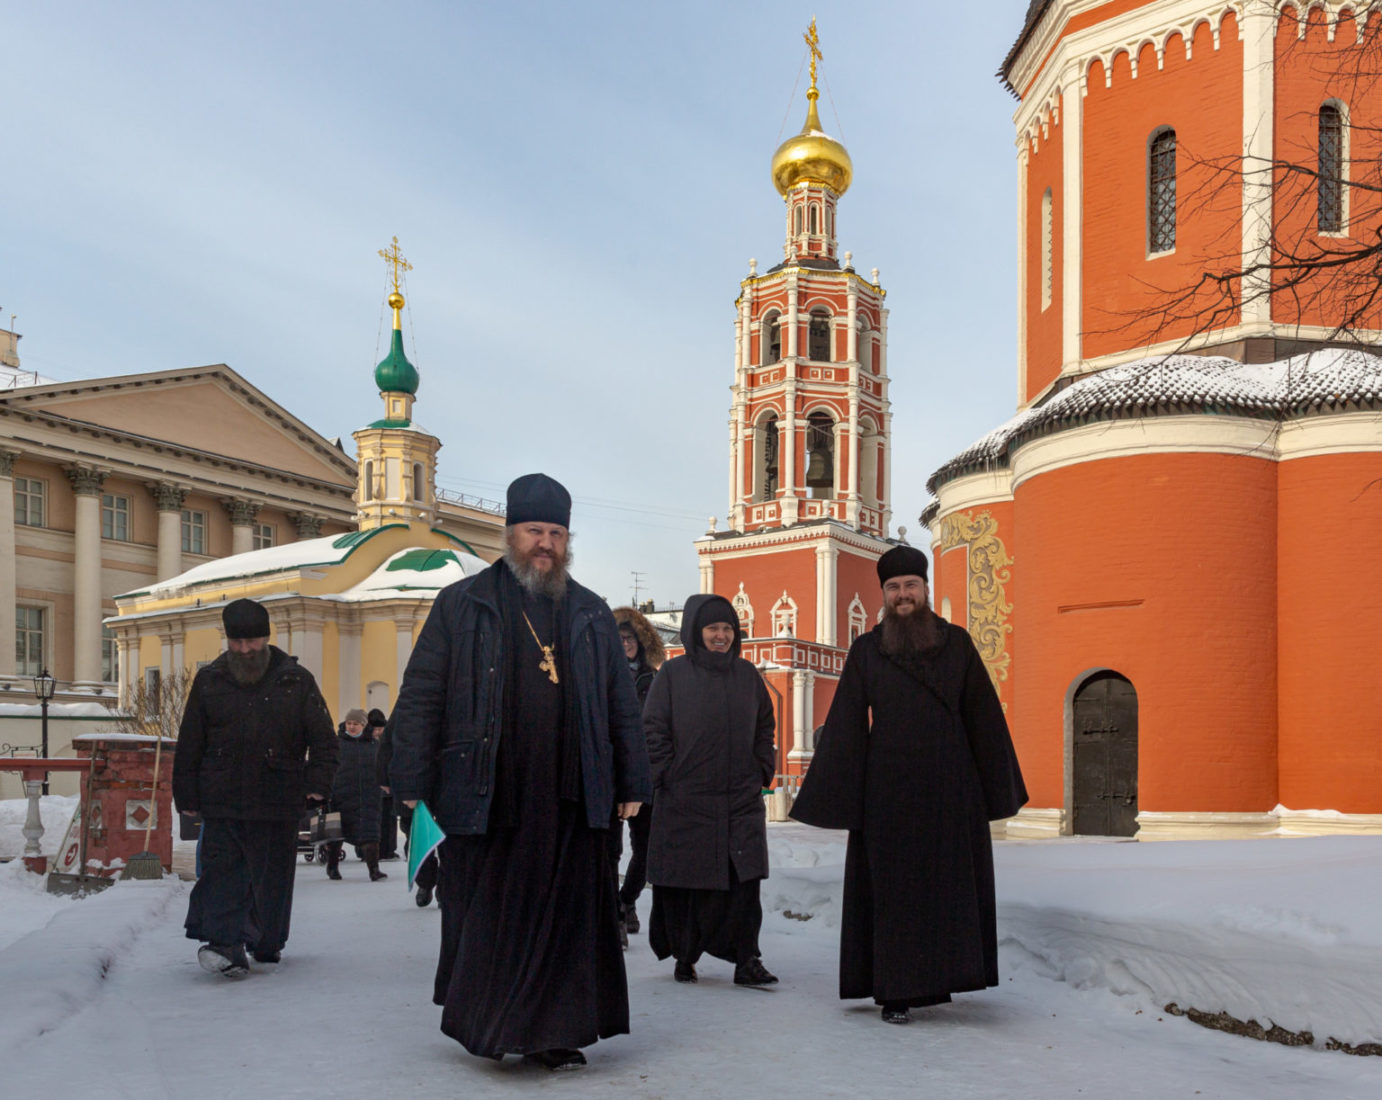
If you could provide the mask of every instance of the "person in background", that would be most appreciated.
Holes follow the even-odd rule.
[[[400,817],[387,784],[387,772],[381,768],[379,785],[382,791],[380,822],[379,860],[392,861],[398,859],[398,841]],[[373,708],[368,711],[367,726],[370,735],[382,751],[382,739],[387,720],[381,709]]]
[[[202,968],[232,978],[248,974],[247,942],[257,963],[276,964],[288,939],[294,883],[298,821],[306,802],[323,802],[336,769],[337,749],[330,716],[313,676],[297,660],[268,642],[271,628],[268,612],[254,600],[235,599],[222,610],[227,650],[196,674],[187,698],[174,757],[173,796],[180,814],[202,814],[201,874],[191,893],[185,927],[188,938],[205,941],[197,957]]]
[[[382,792],[377,780],[377,745],[364,709],[354,708],[347,713],[339,738],[340,761],[332,787],[332,807],[341,813],[343,840],[333,842],[325,846],[327,876],[334,880],[341,880],[340,864],[343,844],[348,841],[359,849],[366,863],[371,882],[388,877],[379,867],[379,829]]]
[[[441,868],[435,851],[425,857],[419,865],[414,880],[415,892],[414,896],[415,904],[420,908],[425,908],[432,903]],[[378,778],[382,790],[392,797],[389,772],[393,754],[394,715],[390,714],[381,736],[378,757]],[[403,832],[405,854],[410,853],[412,824],[414,808],[406,802],[398,801],[397,805],[401,827]]]
[[[734,963],[734,983],[756,987],[778,982],[761,962],[758,939],[762,918],[759,883],[768,876],[766,812],[761,793],[775,777],[775,716],[771,698],[756,667],[739,656],[742,640],[738,617],[729,601],[720,595],[695,594],[685,602],[681,633],[686,655],[668,660],[655,677],[643,713],[656,804],[649,843],[648,876],[654,887],[648,942],[659,959],[675,956],[674,978],[680,983],[698,982],[695,964],[703,953]]]
[[[614,608],[613,613],[619,628],[621,642],[641,708],[645,703],[656,673],[665,660],[665,648],[656,630],[644,615],[634,607]],[[641,807],[639,813],[628,819],[631,853],[619,894],[621,920],[627,934],[637,934],[641,927],[636,908],[636,903],[646,883],[647,854],[653,809],[651,801]],[[614,829],[623,831],[616,821]]]

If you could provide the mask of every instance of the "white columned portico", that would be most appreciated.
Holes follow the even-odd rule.
[[[1062,282],[1062,370],[1075,369],[1082,357],[1081,329],[1082,297],[1082,113],[1083,77],[1080,60],[1076,59],[1068,64],[1062,75],[1061,118],[1062,148],[1062,237],[1063,259]]]
[[[187,494],[187,489],[164,482],[148,485],[149,490],[153,496],[158,510],[157,545],[157,580],[163,581],[182,573],[181,530],[181,514]]]
[[[1274,62],[1276,15],[1270,4],[1247,4],[1241,18],[1243,53],[1243,131],[1242,262],[1244,271],[1259,270],[1243,278],[1241,322],[1250,335],[1269,334],[1271,322],[1270,273],[1265,267],[1271,262],[1271,242],[1273,211],[1274,103]]]
[[[69,468],[65,472],[75,494],[73,616],[73,680],[77,683],[100,684],[101,678],[101,493],[104,471],[82,466]]]
[[[13,465],[20,453],[0,448],[0,676],[16,676],[16,551],[13,479]]]
[[[712,593],[714,589],[714,560],[707,555],[700,555],[699,560],[700,584],[700,592],[704,594]]]
[[[792,674],[792,696],[793,742],[787,758],[794,760],[808,760],[814,754],[814,673],[808,670],[794,670]]]

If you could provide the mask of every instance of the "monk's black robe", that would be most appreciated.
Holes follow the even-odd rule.
[[[881,653],[879,626],[853,643],[811,765],[791,814],[808,825],[849,830],[841,931],[840,996],[914,1005],[941,1003],[954,993],[998,984],[994,875],[988,822],[1014,815],[1028,798],[1001,706],[984,665],[966,630],[943,623],[944,641],[936,651],[906,667]]]
[[[624,957],[618,938],[616,883],[610,864],[607,830],[590,828],[581,797],[573,721],[565,712],[566,661],[558,650],[562,682],[555,684],[538,666],[543,654],[517,611],[506,618],[511,694],[506,690],[506,728],[498,759],[494,803],[486,835],[448,836],[441,847],[442,944],[433,1001],[444,1006],[441,1029],[475,1055],[495,1057],[562,1048],[580,1048],[630,1029]],[[522,607],[544,641],[569,635],[549,600],[522,596]]]

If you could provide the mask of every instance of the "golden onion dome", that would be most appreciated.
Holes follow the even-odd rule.
[[[822,130],[816,104],[819,93],[813,85],[808,91],[808,112],[803,130],[780,144],[772,159],[772,174],[774,185],[783,197],[792,187],[801,182],[817,183],[829,187],[838,195],[844,195],[852,180],[852,161],[844,146]]]

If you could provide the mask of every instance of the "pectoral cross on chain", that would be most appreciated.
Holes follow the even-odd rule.
[[[549,676],[551,682],[555,684],[559,682],[556,664],[554,657],[553,648],[542,644],[543,658],[539,665],[539,670],[546,672]]]

